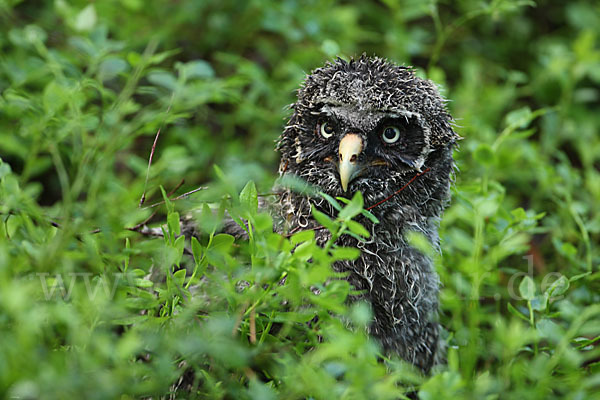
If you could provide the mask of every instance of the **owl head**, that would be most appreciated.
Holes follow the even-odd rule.
[[[452,119],[445,107],[445,102],[432,82],[418,77],[411,68],[399,66],[381,58],[363,56],[348,62],[338,58],[308,75],[298,92],[298,101],[291,106],[293,113],[280,138],[277,149],[281,154],[280,173],[293,173],[331,195],[348,195],[360,189],[366,196],[376,198],[391,191],[428,165],[432,154],[441,149],[449,149],[458,139],[452,128]]]

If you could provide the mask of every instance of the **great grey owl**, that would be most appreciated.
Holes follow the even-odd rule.
[[[338,271],[348,272],[349,282],[362,293],[358,298],[370,302],[374,318],[369,329],[387,353],[394,353],[426,372],[443,357],[439,336],[439,325],[435,320],[438,308],[439,278],[432,265],[432,260],[409,244],[406,233],[413,231],[423,234],[435,248],[439,248],[438,225],[443,210],[448,202],[454,165],[452,151],[459,137],[453,132],[452,119],[445,106],[445,102],[432,82],[417,77],[411,68],[399,66],[380,58],[363,57],[347,62],[341,59],[327,64],[308,75],[298,93],[297,102],[292,105],[293,113],[279,140],[277,148],[281,155],[280,175],[296,175],[329,195],[349,197],[358,190],[362,192],[366,207],[392,197],[371,210],[381,223],[375,224],[366,219],[358,219],[372,234],[366,241],[359,241],[349,236],[338,238],[339,245],[360,247],[362,254],[356,261],[339,261],[333,267]],[[287,231],[314,228],[319,225],[311,218],[311,205],[335,218],[336,212],[326,201],[285,189],[275,207]],[[317,230],[317,241],[326,242],[329,234],[326,230]],[[400,192],[393,195],[420,172],[427,170]]]

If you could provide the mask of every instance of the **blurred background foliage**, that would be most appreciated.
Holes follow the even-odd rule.
[[[174,0],[32,1],[0,0],[0,398],[168,398],[179,384],[181,398],[402,398],[405,394],[425,399],[456,398],[600,398],[600,285],[598,240],[600,236],[600,3],[592,1],[531,1],[509,0],[414,1]],[[256,193],[269,192],[279,162],[273,147],[304,74],[336,56],[347,58],[364,53],[415,67],[420,75],[439,83],[463,140],[455,154],[458,170],[453,200],[441,224],[443,254],[435,262],[443,283],[440,320],[447,330],[448,364],[425,378],[397,360],[377,361],[378,348],[363,334],[370,310],[343,302],[351,289],[342,283],[322,286],[334,276],[329,267],[335,259],[357,256],[348,249],[319,250],[310,235],[286,239],[271,233],[271,219],[255,210]],[[157,225],[168,221],[165,240],[126,230],[150,217],[153,210],[138,206],[141,194],[148,188],[146,205],[163,200],[159,187],[176,195],[204,184],[211,189],[161,207],[151,221]],[[216,225],[205,205],[252,220],[256,230],[247,243],[214,233]],[[206,234],[197,242],[178,240],[177,217],[197,209]],[[146,186],[148,158],[157,130],[160,134]],[[322,295],[316,297],[309,287],[321,287]],[[305,251],[288,253],[300,242]],[[277,285],[282,276],[289,276],[287,285]],[[338,219],[335,230],[347,223]]]

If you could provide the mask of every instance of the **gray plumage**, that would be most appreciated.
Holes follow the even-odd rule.
[[[353,286],[365,293],[355,298],[370,302],[374,316],[369,332],[380,341],[386,353],[395,353],[426,372],[443,357],[439,336],[439,325],[435,320],[438,308],[439,279],[430,259],[409,244],[405,235],[411,230],[422,234],[439,250],[438,224],[443,210],[448,203],[453,169],[452,150],[458,138],[452,128],[452,119],[445,107],[445,102],[432,82],[417,77],[412,69],[396,65],[383,59],[363,56],[348,62],[339,59],[313,71],[306,79],[298,92],[298,101],[291,106],[293,113],[279,140],[277,148],[281,155],[280,174],[298,176],[331,196],[351,197],[354,192],[362,191],[366,206],[375,204],[396,192],[420,171],[430,169],[397,195],[372,210],[381,223],[374,224],[364,218],[357,218],[372,234],[364,243],[344,234],[338,241],[339,245],[359,247],[362,251],[361,257],[354,261],[339,261],[333,267],[338,271],[349,272],[348,279]],[[319,226],[311,217],[311,204],[334,218],[336,213],[329,203],[318,197],[310,197],[284,188],[284,192],[275,206],[275,213],[281,218],[283,231]],[[342,152],[348,152],[352,159],[345,162],[352,172],[342,173]],[[327,230],[317,230],[317,240],[323,244],[329,237]],[[353,135],[354,143],[339,145],[344,137]],[[341,178],[345,173],[347,190],[342,189]],[[352,152],[340,149],[354,145]]]

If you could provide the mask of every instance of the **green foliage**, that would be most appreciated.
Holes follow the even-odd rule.
[[[163,1],[114,0],[57,2],[0,1],[0,398],[166,398],[183,376],[182,398],[402,398],[416,392],[421,399],[466,398],[598,398],[600,307],[599,261],[600,215],[600,113],[599,5],[592,2],[471,1],[445,2],[392,1],[351,3],[335,1]],[[273,218],[258,207],[260,197],[270,192],[278,160],[272,149],[297,86],[306,72],[337,55],[346,57],[364,52],[415,66],[420,74],[440,84],[463,140],[455,154],[459,168],[452,202],[441,223],[441,256],[419,234],[407,237],[415,247],[435,257],[442,284],[440,321],[447,331],[448,363],[424,378],[400,360],[383,358],[365,332],[371,316],[366,304],[346,302],[354,289],[330,268],[334,260],[358,258],[358,249],[338,247],[333,239],[320,248],[311,229],[289,236],[273,233]],[[335,220],[313,209],[314,218],[333,234],[367,238],[370,233],[353,219],[360,214],[374,220],[360,197],[335,199],[321,194],[339,213]],[[218,232],[226,211],[248,233],[245,241]],[[179,219],[192,213],[202,234],[186,241]],[[177,196],[201,184],[209,188],[177,200]],[[318,195],[300,182],[287,182],[302,190]],[[151,167],[148,161],[158,131]]]

